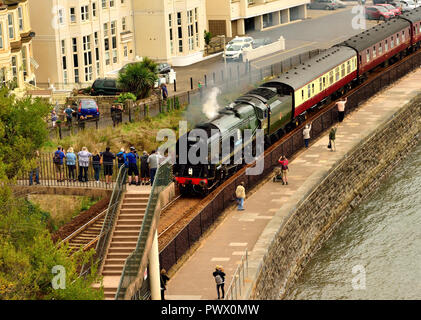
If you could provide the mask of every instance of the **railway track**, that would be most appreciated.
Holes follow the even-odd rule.
[[[194,218],[201,208],[211,201],[220,191],[234,179],[240,176],[247,167],[253,167],[254,163],[243,167],[233,174],[212,192],[203,199],[187,198],[177,197],[162,211],[158,229],[158,238],[160,251],[166,247],[189,222]],[[334,101],[309,113],[307,119],[294,129],[283,136],[269,147],[265,150],[265,154],[276,148],[298,131],[303,129],[304,126],[318,117],[327,112],[335,106],[336,102]],[[388,66],[379,66],[372,70],[365,81],[349,90],[342,96],[345,97],[353,93],[362,89],[370,83],[370,80],[403,63],[415,53],[412,53]],[[259,187],[259,183],[254,189]],[[267,180],[263,178],[264,183]]]

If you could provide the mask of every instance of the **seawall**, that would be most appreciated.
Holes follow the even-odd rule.
[[[400,109],[396,113],[350,150],[339,160],[332,167],[327,173],[311,177],[314,187],[306,193],[301,193],[295,206],[288,208],[288,213],[276,217],[269,223],[255,247],[251,256],[249,277],[244,298],[249,299],[275,299],[282,298],[300,274],[312,256],[329,237],[340,222],[351,212],[354,207],[376,187],[382,177],[393,168],[416,144],[421,139],[421,95],[418,95]]]

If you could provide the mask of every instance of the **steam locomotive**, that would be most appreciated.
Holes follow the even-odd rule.
[[[176,146],[176,159],[173,169],[175,180],[182,194],[205,195],[221,183],[233,172],[244,164],[244,151],[251,148],[252,154],[256,149],[256,134],[246,135],[244,131],[255,132],[261,128],[264,133],[264,146],[268,147],[286,133],[305,121],[310,110],[313,110],[327,104],[343,95],[355,85],[365,80],[368,73],[378,66],[395,62],[410,52],[420,48],[421,40],[421,8],[417,8],[407,13],[360,33],[314,57],[306,62],[248,92],[229,105],[221,109],[215,118],[206,123],[199,124],[195,129],[201,129],[207,135],[196,136],[189,133],[180,137]],[[191,156],[196,154],[202,149],[206,155],[204,161],[192,161]],[[228,152],[220,152],[226,145]]]

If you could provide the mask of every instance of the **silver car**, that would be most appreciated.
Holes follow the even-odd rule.
[[[340,5],[334,0],[315,0],[315,1],[309,4],[307,8],[314,9],[334,10],[340,7]]]

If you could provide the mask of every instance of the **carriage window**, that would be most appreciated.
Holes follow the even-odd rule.
[[[390,48],[392,49],[394,46],[394,41],[393,36],[391,37]]]
[[[335,70],[335,81],[338,81],[339,79],[339,68],[338,66]]]
[[[301,90],[302,98],[303,100],[304,98],[304,90]]]
[[[379,56],[382,55],[382,51],[383,47],[382,49],[382,43],[380,43],[379,46],[378,50]]]
[[[348,75],[351,71],[351,64],[349,60],[347,63],[347,73]]]
[[[373,58],[376,58],[376,48],[377,47],[373,46]]]
[[[368,63],[370,60],[370,53],[369,48],[366,53],[366,59]]]
[[[319,91],[322,91],[322,78],[319,78]]]
[[[399,35],[398,33],[396,36],[396,45],[399,45],[400,42]]]
[[[329,74],[329,84],[331,85],[333,82],[333,71],[330,71]]]
[[[388,51],[388,40],[385,40],[385,51]]]
[[[405,39],[405,31],[402,31],[402,40],[404,43]]]
[[[311,94],[311,88],[310,83],[307,87],[308,94],[308,98],[310,98]]]
[[[344,77],[345,75],[345,64],[342,64],[341,67],[341,77]]]
[[[419,30],[421,33],[421,22],[419,25]]]
[[[312,87],[312,93],[314,96],[315,87],[313,82]]]

